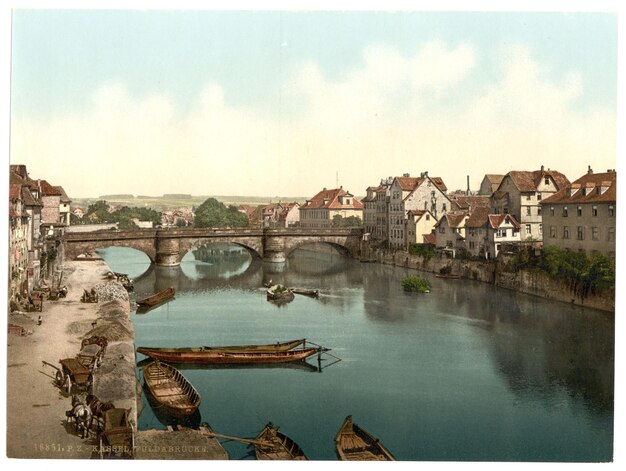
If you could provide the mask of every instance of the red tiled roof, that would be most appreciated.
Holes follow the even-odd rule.
[[[510,177],[515,186],[522,192],[532,192],[536,191],[538,186],[544,177],[547,176],[551,177],[555,183],[557,189],[561,189],[569,184],[569,180],[560,172],[553,170],[545,170],[530,171],[510,171],[506,176]]]
[[[454,195],[451,199],[452,202],[456,204],[459,209],[466,210],[472,210],[478,207],[488,207],[490,204],[490,197],[485,195],[476,196]]]
[[[61,203],[70,203],[71,201],[64,190],[62,186],[55,186],[53,187],[59,191],[61,195],[61,200],[60,198]]]
[[[589,173],[578,179],[566,187],[542,201],[542,204],[559,203],[585,203],[608,202],[616,202],[616,172],[608,172],[606,173]],[[570,195],[570,189],[577,190]],[[596,188],[600,189],[599,195]],[[606,189],[602,193],[602,187]],[[583,187],[586,194],[583,195]]]
[[[432,233],[428,234],[423,235],[423,240],[425,244],[429,244],[435,246],[436,244],[436,235]]]
[[[518,228],[521,226],[512,215],[508,214],[490,214],[488,217],[491,227],[495,229],[499,228],[506,219],[508,218],[514,227]]]
[[[465,224],[466,227],[470,227],[474,228],[483,227],[487,222],[490,211],[490,208],[486,207],[478,207],[471,213],[468,219]]]
[[[412,191],[420,184],[423,179],[414,177],[395,177],[395,179],[398,183],[402,191]]]
[[[22,199],[24,203],[25,206],[43,206],[43,204],[35,199],[30,191],[27,186],[23,186],[22,189]]]
[[[459,227],[465,218],[469,214],[465,211],[450,211],[443,215],[440,219],[435,226],[438,227],[442,224],[444,220],[448,223],[449,227]]]
[[[45,180],[41,180],[40,183],[41,188],[42,196],[61,196],[61,192],[55,187],[51,185]]]
[[[439,189],[443,192],[445,192],[447,191],[447,187],[443,181],[441,177],[429,177],[438,188]]]
[[[339,201],[339,197],[345,195],[349,195],[349,193],[341,188],[337,189],[323,190],[318,193],[314,197],[301,207],[301,209],[319,209],[323,208],[332,209],[350,208],[357,209],[363,209],[363,204],[357,199],[351,196],[349,205],[344,204],[342,205]]]

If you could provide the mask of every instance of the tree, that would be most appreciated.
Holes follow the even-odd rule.
[[[345,218],[340,215],[334,215],[332,222],[332,227],[356,227],[362,225],[362,220],[358,217],[354,216],[350,216]]]
[[[214,198],[210,198],[205,201],[196,209],[194,227],[248,227],[248,220],[245,214],[239,212],[236,206],[230,205],[228,207]]]

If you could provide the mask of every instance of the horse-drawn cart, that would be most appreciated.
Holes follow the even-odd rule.
[[[73,394],[81,390],[90,391],[93,381],[92,369],[82,364],[78,358],[69,358],[59,360],[60,368],[43,360],[43,365],[47,365],[57,370],[55,376],[55,381],[58,386],[69,395]]]
[[[85,366],[93,370],[99,367],[108,345],[108,341],[106,337],[102,336],[93,336],[85,339],[81,342],[81,349],[76,358]]]
[[[130,418],[130,409],[118,408],[112,408],[102,412],[102,425],[98,427],[100,444],[99,449],[101,459],[106,455],[114,455],[122,457],[132,457],[134,452],[134,435],[133,422]]]

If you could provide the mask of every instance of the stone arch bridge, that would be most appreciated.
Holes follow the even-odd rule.
[[[66,258],[75,259],[78,255],[102,248],[113,246],[134,248],[146,254],[153,263],[162,266],[178,266],[186,253],[202,244],[221,242],[242,246],[254,255],[265,261],[274,262],[284,262],[291,252],[302,245],[313,243],[325,243],[333,245],[354,258],[358,258],[360,254],[360,245],[363,234],[363,228],[306,228],[272,229],[264,228],[252,229],[248,228],[230,229],[196,228],[175,228],[170,229],[140,229],[128,231],[113,230],[81,233],[77,232],[65,233],[63,240]]]

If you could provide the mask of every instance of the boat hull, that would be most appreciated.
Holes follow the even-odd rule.
[[[347,416],[335,438],[336,450],[341,461],[395,461],[395,459],[387,449],[383,446],[381,442],[366,431],[357,425],[352,423],[352,416]]]
[[[136,351],[157,360],[175,364],[238,364],[261,363],[279,363],[297,361],[301,361],[317,353],[321,353],[328,350],[321,348],[308,348],[283,352],[232,352],[217,350],[213,350],[193,352],[165,352],[155,348],[143,347],[139,347]]]
[[[308,459],[298,444],[294,442],[291,438],[281,432],[270,423],[263,430],[255,439],[259,442],[264,442],[265,444],[255,443],[255,453],[257,460],[308,460]]]
[[[143,369],[144,382],[148,390],[157,403],[171,414],[185,416],[190,415],[196,412],[200,404],[200,395],[182,374],[172,366],[155,361],[149,364]]]
[[[175,293],[175,288],[167,288],[167,289],[146,298],[136,301],[139,308],[144,309],[151,308],[170,300],[174,297]]]

